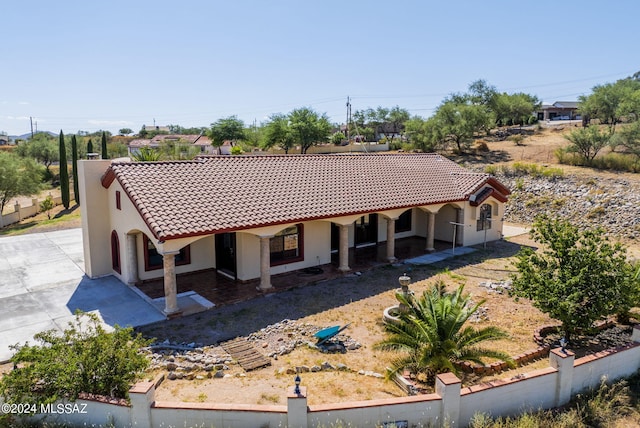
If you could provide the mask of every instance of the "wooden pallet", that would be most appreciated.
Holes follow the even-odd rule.
[[[243,338],[238,338],[221,344],[222,348],[236,360],[244,370],[248,371],[271,365],[271,361],[254,347],[250,342]]]

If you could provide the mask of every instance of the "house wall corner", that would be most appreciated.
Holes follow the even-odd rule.
[[[78,173],[82,230],[85,271],[88,277],[95,278],[112,273],[110,246],[110,215],[107,190],[102,186],[101,178],[111,163],[111,160],[78,160]]]

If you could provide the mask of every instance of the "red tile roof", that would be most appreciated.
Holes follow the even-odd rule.
[[[338,155],[211,156],[189,161],[112,163],[103,178],[103,185],[108,188],[114,179],[118,180],[155,236],[160,240],[238,230],[256,227],[408,207],[467,200],[470,194],[480,189],[486,184],[497,185],[504,196],[510,192],[496,180],[487,174],[474,173],[437,154],[348,154]]]

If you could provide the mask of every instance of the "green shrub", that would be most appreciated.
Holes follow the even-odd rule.
[[[37,344],[12,345],[9,347],[17,352],[11,359],[15,368],[0,379],[0,396],[4,396],[8,403],[28,403],[46,404],[61,399],[75,400],[81,392],[119,398],[128,398],[129,387],[149,365],[149,359],[139,351],[151,342],[140,335],[133,335],[132,328],[122,328],[116,325],[114,332],[106,332],[96,314],[77,312],[74,322],[69,322],[69,327],[61,333],[56,330],[48,330],[34,335]]]

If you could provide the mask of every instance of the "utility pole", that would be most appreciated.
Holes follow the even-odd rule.
[[[347,109],[346,130],[346,134],[347,142],[350,143],[350,131],[351,111],[351,107],[350,98],[348,95],[346,105]]]
[[[33,118],[31,116],[30,118],[31,134],[31,138],[35,137],[34,136],[33,122]]]

